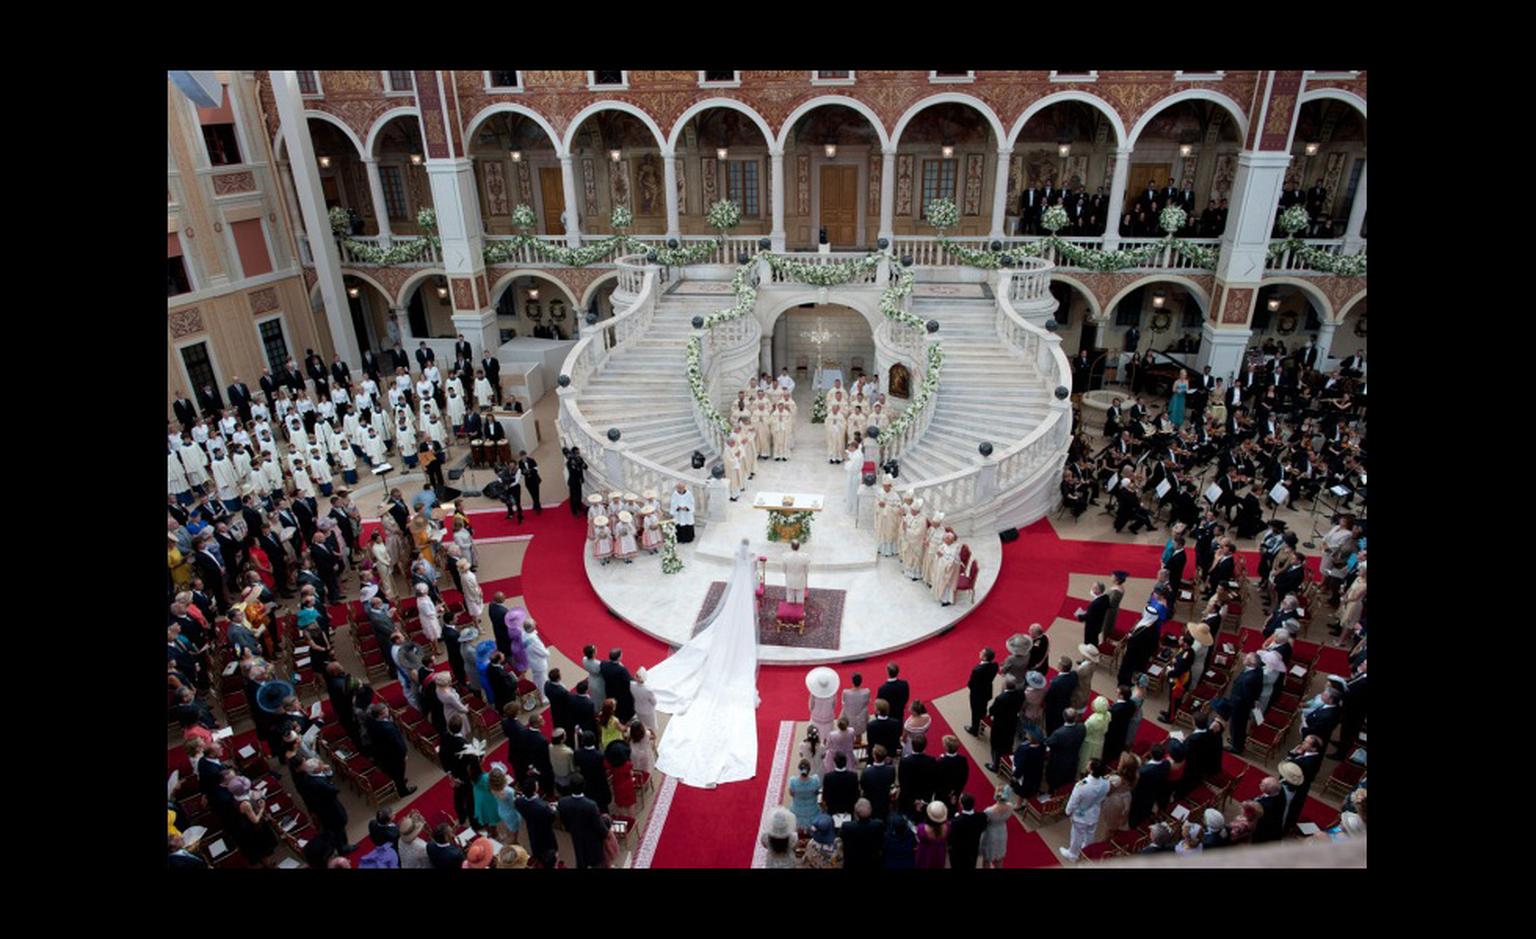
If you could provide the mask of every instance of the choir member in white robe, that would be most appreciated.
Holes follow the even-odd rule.
[[[475,371],[474,393],[477,407],[490,407],[494,405],[492,385],[481,368]]]
[[[308,474],[306,457],[298,452],[296,448],[291,448],[288,455],[288,470],[293,482],[294,489],[306,497],[313,497],[317,494]]]
[[[442,382],[442,377],[439,369],[434,360],[430,360],[423,374],[429,383],[433,386],[435,395],[435,389],[441,386]]]
[[[222,448],[213,449],[214,457],[210,465],[210,471],[217,488],[218,496],[230,511],[236,511],[237,507],[231,507],[231,503],[238,503],[239,477],[233,464],[226,456]]]
[[[355,454],[349,445],[343,445],[336,451],[336,458],[344,480],[347,485],[355,485],[358,480],[356,468],[357,462]]]
[[[232,436],[239,427],[238,417],[234,414],[226,411],[218,421],[218,425],[221,435],[227,438]]]
[[[327,422],[335,417],[336,410],[334,402],[328,398],[320,400],[316,411],[320,421]]]
[[[251,482],[252,470],[252,464],[250,455],[243,446],[237,446],[233,450],[229,458],[234,467],[239,485],[243,487]]]
[[[887,475],[882,482],[876,497],[875,521],[878,554],[883,557],[896,557],[900,536],[902,502],[893,488],[893,478]]]
[[[399,423],[402,418],[407,425],[415,432],[418,428],[418,423],[416,413],[403,401],[392,409],[395,416],[395,423]]]
[[[396,438],[397,446],[407,466],[414,466],[417,459],[417,439],[416,435],[402,415],[396,427]]]
[[[366,382],[365,386],[357,391],[352,399],[352,403],[355,411],[361,411],[376,406],[376,395],[369,392],[366,387]]]
[[[913,581],[919,580],[921,575],[923,541],[928,521],[922,517],[920,501],[914,501],[908,508],[909,513],[903,521],[900,554],[904,573]]]
[[[944,516],[943,512],[934,512],[930,518],[926,534],[922,575],[925,584],[932,585],[934,577],[934,566],[939,552],[942,546],[942,541],[945,530],[942,525]]]
[[[436,413],[433,413],[428,416],[426,423],[426,433],[429,438],[445,448],[447,447],[447,437],[445,429],[442,422]]]
[[[382,442],[386,450],[390,445],[393,423],[386,420],[382,411],[374,410],[370,417],[369,426]]]
[[[288,440],[299,448],[307,450],[309,445],[308,437],[302,419],[296,414],[291,414],[286,422]]]
[[[727,439],[723,457],[731,501],[737,501],[744,487],[745,479],[742,453],[734,435]]]
[[[293,402],[286,388],[283,388],[278,390],[274,403],[276,417],[279,423],[285,425],[286,419],[293,410]]]
[[[322,453],[328,456],[334,456],[343,446],[330,420],[322,420],[315,423],[315,439],[319,444]]]
[[[613,528],[613,534],[615,541],[614,558],[624,560],[626,564],[633,563],[633,559],[638,550],[635,528],[633,522],[633,515],[627,511],[623,511],[619,515],[617,524]]]
[[[259,398],[252,402],[251,407],[251,413],[253,419],[264,424],[270,420],[271,414],[269,408],[263,400]]]
[[[183,501],[180,497],[191,489],[185,468],[178,453],[173,450],[168,452],[167,462],[168,470],[168,494],[179,496],[177,501]]]
[[[760,391],[754,407],[754,416],[753,423],[755,434],[757,451],[760,455],[771,452],[771,432],[770,428],[771,412],[771,407],[766,398],[766,393]]]
[[[363,448],[371,467],[376,467],[386,463],[386,454],[384,440],[376,431],[370,428]]]
[[[755,470],[759,455],[755,442],[756,438],[755,432],[750,419],[745,419],[738,429],[737,438],[743,452],[745,476],[748,480],[755,476]]]
[[[432,382],[424,376],[415,383],[416,396],[419,402],[424,402],[431,399],[434,395],[435,391],[435,387]]]
[[[956,535],[951,531],[947,531],[939,543],[933,566],[933,578],[930,592],[932,596],[944,606],[952,605],[959,574],[959,546]]]
[[[779,377],[777,381],[778,386],[788,393],[792,394],[796,385],[787,368],[782,369]]]
[[[842,463],[846,442],[846,418],[841,410],[841,406],[836,404],[830,404],[825,424],[827,456],[830,464]]]
[[[693,494],[681,481],[670,496],[669,503],[669,514],[676,525],[678,543],[691,543],[694,537],[694,520],[695,504]]]
[[[343,418],[343,435],[350,446],[360,450],[365,436],[362,422],[356,412],[350,412]]]
[[[267,493],[281,493],[283,489],[283,479],[280,461],[273,455],[263,460],[260,467],[263,479],[263,483],[267,489]]]
[[[843,388],[841,379],[835,379],[833,387],[827,392],[827,401],[829,405],[836,403],[846,412],[850,402],[847,391]]]
[[[856,515],[857,509],[859,488],[862,482],[862,465],[856,457],[857,451],[851,448],[848,452],[849,455],[844,464],[845,486],[845,499],[848,512]]]
[[[319,488],[322,495],[330,496],[333,490],[332,482],[333,478],[328,463],[318,447],[311,447],[308,470],[309,469],[311,479]]]
[[[771,419],[770,430],[774,461],[787,461],[790,455],[789,442],[790,418],[787,410],[781,404],[776,407]]]
[[[456,431],[463,425],[466,414],[466,410],[463,398],[458,394],[459,386],[457,382],[448,384],[446,391],[447,410],[449,423]]]
[[[806,598],[808,571],[811,562],[807,553],[800,550],[800,542],[793,539],[790,543],[790,549],[782,558],[785,579],[786,601],[793,604],[804,604]]]

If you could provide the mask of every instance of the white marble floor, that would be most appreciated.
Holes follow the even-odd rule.
[[[975,597],[942,608],[922,583],[907,580],[895,558],[878,559],[868,504],[858,521],[846,506],[844,467],[826,462],[823,425],[810,423],[812,392],[802,381],[794,393],[799,409],[794,456],[786,463],[759,459],[756,473],[738,502],[729,503],[724,521],[702,521],[695,543],[678,547],[686,569],[675,576],[661,574],[659,557],[642,553],[632,564],[585,562],[590,582],[608,607],[636,628],[677,646],[688,639],[711,581],[728,579],[735,547],[745,537],[759,555],[769,557],[767,583],[783,585],[783,570],[775,561],[789,550],[787,545],[766,540],[767,513],[750,505],[756,493],[766,491],[823,495],[826,509],[815,516],[811,537],[802,550],[811,554],[810,587],[846,591],[840,646],[836,651],[763,645],[760,651],[762,662],[792,664],[856,659],[901,648],[936,634],[965,616],[984,598],[997,578],[1002,545],[992,536],[967,542],[981,569]]]

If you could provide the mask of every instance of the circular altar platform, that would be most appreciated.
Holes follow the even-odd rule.
[[[784,578],[779,560],[790,548],[768,540],[768,512],[751,506],[758,492],[781,492],[823,495],[825,508],[815,515],[811,536],[801,549],[812,557],[808,581],[813,618],[803,636],[760,623],[760,661],[766,664],[803,664],[848,661],[878,655],[909,646],[941,632],[969,614],[995,584],[1001,562],[1001,544],[993,534],[964,539],[980,568],[974,599],[968,593],[951,606],[940,606],[925,585],[903,576],[898,558],[877,558],[871,507],[865,506],[867,516],[859,520],[847,509],[844,468],[826,463],[823,426],[801,419],[793,458],[787,462],[758,461],[756,476],[737,502],[727,504],[724,520],[699,519],[695,543],[678,547],[685,570],[671,576],[660,573],[660,557],[642,551],[631,564],[595,562],[588,551],[584,560],[589,581],[608,608],[635,628],[677,647],[690,638],[714,583],[728,581],[736,546],[746,537],[756,555],[768,557],[766,585],[782,589]],[[836,618],[835,637],[828,626]],[[802,402],[801,415],[810,409]]]

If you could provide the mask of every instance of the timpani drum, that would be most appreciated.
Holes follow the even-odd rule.
[[[485,466],[487,455],[487,449],[485,440],[476,438],[470,440],[471,454],[471,466],[478,468]]]
[[[492,459],[494,464],[501,465],[510,465],[513,461],[512,453],[509,439],[502,439],[494,442],[494,447]],[[488,451],[492,448],[488,446]]]

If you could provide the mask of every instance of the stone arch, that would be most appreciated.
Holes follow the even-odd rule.
[[[822,289],[805,286],[800,290],[777,299],[773,305],[757,313],[763,335],[770,336],[779,317],[788,311],[807,303],[820,304],[836,304],[856,311],[865,319],[873,334],[885,320],[878,310],[878,297],[872,295],[868,297],[837,291],[833,288],[826,288],[826,298],[821,297]]]
[[[572,312],[578,315],[585,308],[577,303],[574,295],[567,284],[543,270],[528,268],[514,268],[499,277],[490,289],[490,304],[492,308],[498,307],[501,296],[516,278],[524,276],[535,277],[558,288],[571,306]]]
[[[514,103],[501,102],[489,105],[474,115],[469,124],[465,136],[466,141],[473,140],[476,132],[485,121],[497,113],[513,113],[528,117],[541,127],[548,136],[558,156],[565,156],[569,151],[551,123],[542,115],[527,106]]]
[[[392,301],[391,291],[373,277],[355,268],[345,268],[342,272],[343,278],[352,277],[374,288],[388,302]],[[317,280],[316,289],[319,286]]]
[[[1343,89],[1328,87],[1306,90],[1300,97],[1297,104],[1298,107],[1311,101],[1328,98],[1341,101],[1355,108],[1363,119],[1367,117],[1367,104],[1366,100],[1353,93]]]
[[[588,117],[605,110],[612,110],[627,113],[641,121],[653,134],[663,154],[671,153],[666,137],[650,115],[638,107],[627,102],[611,99],[605,99],[591,104],[579,111],[570,121],[563,139],[557,142],[557,147],[564,148],[558,151],[562,156],[571,152],[576,133]]]
[[[1335,318],[1333,307],[1326,294],[1314,284],[1303,278],[1284,276],[1264,277],[1259,287],[1282,284],[1299,288],[1312,302],[1318,311],[1322,322],[1338,322],[1342,320],[1342,316]]]
[[[1144,277],[1140,277],[1121,288],[1102,309],[1112,312],[1125,297],[1138,288],[1161,282],[1173,283],[1185,288],[1201,308],[1203,318],[1209,318],[1212,307],[1211,297],[1198,283],[1186,277],[1174,274],[1151,274]]]
[[[1069,101],[1077,101],[1088,105],[1102,112],[1109,120],[1115,135],[1115,144],[1117,148],[1128,148],[1126,129],[1122,119],[1113,106],[1103,99],[1087,92],[1074,89],[1061,91],[1041,98],[1029,106],[1014,123],[1007,136],[1005,146],[1010,149],[1014,146],[1021,131],[1031,118],[1052,105]]]
[[[972,107],[982,114],[992,129],[997,146],[1001,147],[1006,135],[1002,123],[990,106],[975,96],[959,92],[944,92],[923,98],[909,107],[897,122],[893,131],[891,145],[893,149],[898,146],[901,135],[912,118],[921,111],[936,104],[949,103],[958,103]]]
[[[1134,147],[1140,135],[1156,115],[1168,107],[1186,100],[1203,100],[1212,102],[1223,108],[1236,122],[1239,142],[1247,140],[1248,120],[1240,105],[1228,96],[1206,88],[1190,88],[1168,96],[1149,106],[1143,113],[1129,133],[1125,147]]]
[[[758,112],[742,101],[726,97],[712,97],[697,102],[686,109],[674,124],[664,147],[664,152],[674,152],[687,122],[695,116],[710,108],[725,108],[735,110],[748,116],[762,133],[766,145],[772,146],[775,138],[772,128]]]
[[[609,281],[617,279],[619,272],[615,270],[597,277],[589,284],[582,296],[579,308],[585,310],[600,288]]]
[[[1097,321],[1102,319],[1105,315],[1096,295],[1086,284],[1072,276],[1062,274],[1057,271],[1051,271],[1050,280],[1065,283],[1075,288],[1087,299],[1091,318]]]
[[[808,112],[824,105],[842,105],[856,111],[865,117],[876,131],[882,150],[894,152],[894,146],[879,117],[870,106],[859,100],[845,95],[821,95],[808,100],[797,107],[790,113],[781,126],[777,138],[771,138],[773,148],[782,151],[786,145],[789,134],[797,121]]]
[[[395,307],[400,308],[406,307],[413,292],[420,283],[427,279],[437,277],[446,277],[446,271],[439,269],[427,269],[418,271],[410,276],[402,285],[399,292],[395,297]]]
[[[359,139],[355,131],[337,116],[324,111],[316,110],[305,110],[304,115],[305,119],[318,119],[334,125],[354,146],[360,160],[366,158],[366,153],[363,142]],[[273,140],[273,152],[275,157],[279,152],[279,148],[285,143],[282,130],[280,126]],[[289,159],[285,149],[281,151],[283,159]]]
[[[1356,305],[1366,297],[1367,290],[1362,289],[1347,301],[1340,305],[1336,318],[1330,322],[1337,324],[1342,324],[1350,312],[1352,312]]]
[[[418,130],[420,130],[420,113],[418,108],[412,106],[394,108],[379,116],[369,130],[366,142],[366,150],[365,159],[374,159],[379,136],[387,125],[396,118],[404,116],[415,116],[418,123]]]

